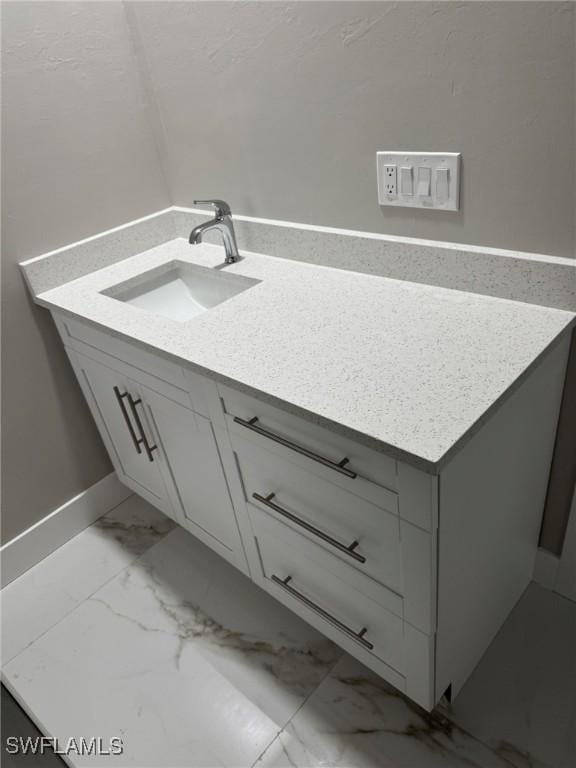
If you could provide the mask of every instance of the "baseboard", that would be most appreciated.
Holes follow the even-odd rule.
[[[132,491],[120,483],[114,471],[86,490],[74,497],[0,548],[0,562],[1,582],[2,588],[21,575],[127,498],[132,495]]]
[[[555,590],[556,581],[560,560],[557,556],[544,549],[540,548],[537,551],[533,576],[533,580],[541,586],[550,590]]]

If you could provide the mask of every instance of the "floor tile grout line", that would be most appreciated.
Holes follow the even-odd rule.
[[[306,695],[301,703],[280,729],[271,741],[266,746],[249,768],[255,768],[258,762],[272,745],[277,740],[290,724],[292,721],[313,695],[320,687],[333,671],[344,656],[346,652],[342,650],[338,657],[326,672],[314,688]]]
[[[172,529],[164,534],[159,540],[128,562],[121,568],[100,584],[90,593],[59,618],[56,622],[48,627],[32,641],[7,661],[1,660],[0,671],[3,671],[24,652],[29,649],[49,632],[56,627],[89,600],[98,592],[125,571],[130,568],[164,540],[164,539],[176,529]],[[88,526],[86,530],[93,526]],[[95,521],[93,525],[99,521]]]
[[[285,726],[282,726],[277,732],[271,740],[263,749],[256,758],[254,762],[252,762],[249,768],[254,768],[266,753],[268,750],[276,741],[280,736],[284,730]]]
[[[92,523],[83,530],[87,530],[89,528],[93,525],[97,523],[104,517],[116,510],[120,506],[128,501],[138,495],[134,492],[131,492],[129,495],[109,509],[99,517]]]

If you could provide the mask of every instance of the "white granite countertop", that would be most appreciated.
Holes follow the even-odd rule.
[[[223,249],[210,245],[190,246],[186,240],[179,238],[35,296],[38,304],[73,315],[192,369],[280,402],[295,412],[325,424],[428,471],[436,471],[478,427],[501,398],[516,385],[564,330],[574,324],[574,313],[554,309],[244,252],[244,258],[224,271],[258,279],[262,282],[189,321],[181,322],[150,313],[101,293],[117,284],[175,259],[211,268],[222,263]]]

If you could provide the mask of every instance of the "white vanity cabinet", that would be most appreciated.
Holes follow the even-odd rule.
[[[296,414],[267,399],[194,373],[137,346],[64,315],[55,315],[57,326],[120,479],[246,573],[265,590],[429,711],[447,691],[456,695],[531,579],[564,379],[569,340],[565,333],[454,453],[433,471],[425,471],[339,429]]]

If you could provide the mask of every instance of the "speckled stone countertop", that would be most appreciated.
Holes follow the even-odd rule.
[[[188,321],[169,320],[101,293],[120,283],[175,259],[211,268],[222,264],[223,249],[209,245],[190,246],[185,239],[179,238],[35,296],[38,304],[73,315],[187,367],[279,402],[300,415],[310,418],[434,473],[478,427],[501,398],[512,389],[564,331],[574,324],[575,314],[566,311],[248,253],[239,263],[226,267],[226,271],[262,281],[229,300]]]

